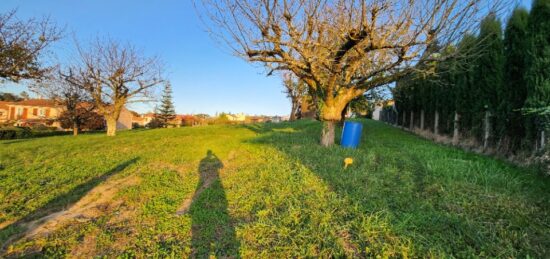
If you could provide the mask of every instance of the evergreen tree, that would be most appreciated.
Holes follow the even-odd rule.
[[[455,91],[457,112],[461,115],[460,127],[462,131],[461,134],[469,134],[473,124],[472,118],[475,113],[473,109],[476,106],[472,103],[480,100],[472,94],[475,92],[475,78],[477,70],[477,62],[475,53],[476,49],[477,40],[476,36],[466,33],[458,45],[458,51],[462,54],[457,61],[455,81],[456,86]]]
[[[527,68],[526,76],[527,88],[527,97],[525,105],[525,109],[540,109],[550,106],[550,0],[534,0],[528,23],[528,30],[529,36],[528,49],[529,53],[526,60]],[[530,116],[526,124],[529,139],[534,140],[539,132],[550,123],[550,115],[546,114],[535,116]]]
[[[524,76],[526,71],[525,56],[527,55],[528,43],[527,25],[529,15],[527,10],[523,8],[516,8],[513,12],[506,26],[504,39],[505,59],[504,88],[501,94],[502,98],[499,109],[505,117],[505,123],[499,125],[503,126],[499,130],[510,142],[510,149],[517,149],[525,135],[525,125],[521,111],[524,105],[527,95],[527,87]]]
[[[176,114],[175,115],[175,110],[172,99],[172,90],[171,85],[168,81],[165,85],[162,98],[161,105],[160,105],[158,117],[161,123],[166,127],[169,122],[175,118]]]
[[[494,14],[490,14],[481,22],[478,40],[478,46],[480,49],[480,53],[477,59],[477,74],[475,78],[476,86],[473,92],[475,97],[472,101],[474,105],[475,112],[473,118],[474,130],[475,135],[481,136],[483,126],[483,122],[485,111],[489,111],[492,115],[490,121],[492,128],[501,128],[496,123],[501,121],[503,116],[498,109],[500,105],[499,98],[499,94],[502,90],[503,86],[503,72],[504,58],[501,23]],[[496,132],[492,132],[493,137],[499,137],[493,134]]]

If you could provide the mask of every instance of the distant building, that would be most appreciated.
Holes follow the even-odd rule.
[[[394,106],[394,100],[388,100],[386,101],[380,101],[375,104],[375,108],[372,115],[372,119],[375,120],[381,120],[382,112],[384,108],[390,106]]]
[[[0,102],[0,123],[17,126],[27,126],[42,125],[61,129],[61,125],[58,119],[65,110],[65,107],[57,103],[53,100],[45,99],[28,99],[23,101],[11,102]],[[117,122],[117,129],[132,129],[132,113],[124,107]]]
[[[227,117],[229,121],[238,122],[244,122],[246,119],[246,115],[244,113],[240,113],[238,114],[226,114]]]

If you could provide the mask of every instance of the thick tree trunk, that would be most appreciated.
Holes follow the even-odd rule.
[[[459,141],[459,134],[460,130],[459,127],[460,119],[460,115],[456,112],[455,111],[454,122],[454,127],[452,143],[453,145],[457,145]]]
[[[107,136],[115,136],[116,134],[116,129],[117,119],[112,117],[106,117],[107,131]]]
[[[321,145],[325,147],[328,147],[334,145],[335,139],[335,130],[336,122],[332,121],[323,121],[323,127],[321,135]]]
[[[420,117],[421,115],[420,122],[420,129],[423,130],[424,130],[425,114],[424,110],[421,110],[421,112]]]
[[[297,107],[297,103],[294,101],[292,101],[292,104],[290,116],[289,120],[291,121],[295,121],[297,119],[296,117]]]
[[[403,112],[402,125],[403,129],[405,129],[406,125],[406,113],[405,111]]]
[[[439,133],[439,114],[437,110],[435,111],[434,126],[434,135],[438,135]]]

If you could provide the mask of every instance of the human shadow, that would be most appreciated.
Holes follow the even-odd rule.
[[[45,204],[18,220],[8,225],[0,230],[0,256],[4,255],[6,248],[11,244],[13,244],[25,237],[25,234],[28,233],[41,224],[30,224],[28,223],[38,220],[38,221],[47,216],[62,211],[79,200],[95,187],[110,177],[122,171],[129,166],[135,163],[139,160],[139,156],[123,162],[104,173],[89,180],[54,198]]]
[[[239,243],[237,239],[234,227],[231,221],[231,217],[228,212],[228,203],[226,197],[225,191],[220,179],[219,172],[224,165],[216,155],[209,149],[206,156],[200,162],[198,169],[200,175],[200,179],[194,195],[192,201],[189,211],[192,221],[192,257],[197,258],[207,258],[214,254],[217,257],[239,257]]]

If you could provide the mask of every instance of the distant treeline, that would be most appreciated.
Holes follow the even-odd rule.
[[[394,90],[397,112],[391,116],[382,117],[402,126],[413,129],[430,130],[436,134],[452,136],[455,144],[465,140],[472,140],[478,147],[497,149],[499,153],[508,154],[523,150],[540,150],[548,139],[550,115],[550,0],[535,0],[530,13],[522,8],[515,9],[509,19],[503,33],[502,24],[495,15],[489,15],[480,23],[479,35],[465,35],[456,46],[442,50],[456,52],[452,59],[432,63],[431,73],[414,74],[398,82]]]

